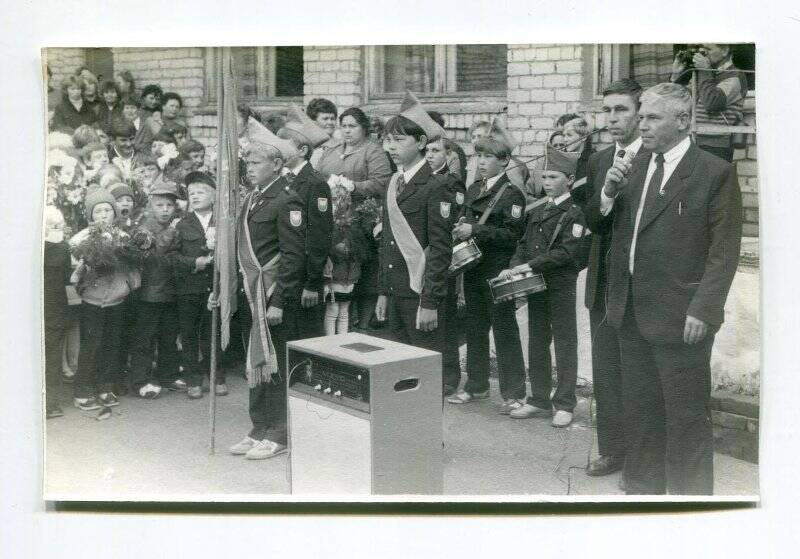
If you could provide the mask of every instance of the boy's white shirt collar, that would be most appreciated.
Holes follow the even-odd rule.
[[[193,212],[200,222],[205,232],[209,229],[210,222],[213,216],[213,208],[206,213],[208,214],[204,216],[196,211]]]
[[[416,174],[426,162],[426,158],[421,158],[417,163],[407,170],[403,168],[401,172],[407,185]]]
[[[285,174],[289,172],[293,173],[294,175],[298,175],[303,168],[308,162],[307,160],[302,160],[301,162],[292,169],[291,170],[284,168],[285,170]]]
[[[564,193],[555,198],[550,198],[551,200],[554,205],[558,205],[565,200],[570,196],[570,191],[568,191]]]
[[[487,191],[493,188],[493,187],[499,180],[503,175],[505,171],[503,171],[498,174],[486,180],[486,187]]]

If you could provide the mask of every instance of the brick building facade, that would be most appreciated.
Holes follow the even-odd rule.
[[[368,115],[387,115],[397,110],[405,86],[416,91],[429,108],[442,112],[450,134],[468,150],[467,130],[474,121],[500,116],[520,143],[515,152],[522,157],[539,155],[556,117],[566,112],[584,113],[600,127],[603,119],[600,109],[602,87],[621,77],[633,77],[645,86],[669,79],[674,45],[557,45],[513,44],[501,45],[331,46],[235,48],[241,95],[257,110],[283,110],[289,102],[306,103],[314,97],[327,97],[339,107],[361,106]],[[193,136],[211,148],[216,142],[216,114],[213,48],[117,48],[107,49],[51,48],[43,53],[51,74],[50,106],[59,101],[58,87],[63,78],[85,64],[105,77],[129,69],[139,86],[158,82],[165,91],[175,91],[185,99],[185,115]],[[744,236],[758,236],[758,186],[755,135],[748,135],[746,148],[735,152],[744,205]],[[746,101],[746,123],[755,125],[755,103],[752,91]],[[595,142],[600,147],[611,140],[603,133]]]

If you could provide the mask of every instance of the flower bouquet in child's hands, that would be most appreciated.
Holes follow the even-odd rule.
[[[127,238],[123,238],[121,243],[118,248],[118,255],[121,262],[133,268],[141,268],[149,256],[154,252],[156,244],[155,236],[149,230],[142,228],[137,228]]]
[[[362,222],[372,225],[375,225],[381,221],[382,213],[382,205],[374,198],[367,198],[358,205],[355,210]]]
[[[94,224],[89,226],[85,235],[72,249],[72,254],[75,259],[80,261],[84,270],[81,282],[90,283],[97,278],[107,276],[124,269],[133,267],[126,259],[120,256],[129,250],[130,236],[115,227],[98,224]]]
[[[332,189],[332,204],[333,208],[332,213],[334,228],[348,227],[351,225],[353,217],[352,204],[352,200],[349,192],[345,187],[337,186]]]

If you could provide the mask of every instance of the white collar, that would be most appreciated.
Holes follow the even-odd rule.
[[[258,196],[264,193],[265,192],[281,178],[282,178],[282,175],[280,175],[274,179],[267,185],[263,187],[260,187],[255,190],[255,192],[254,196]]]
[[[207,231],[211,220],[213,216],[213,207],[207,214],[206,216],[202,216],[199,212],[193,212],[197,218],[200,222],[204,230]]]
[[[627,153],[632,152],[635,154],[637,154],[641,148],[642,144],[642,140],[641,135],[632,142],[626,147],[622,147],[619,142],[615,142],[615,153],[617,153],[621,150],[623,150]]]
[[[402,168],[402,175],[407,185],[422,167],[422,166],[426,164],[427,162],[425,158],[421,158],[417,163],[407,170],[404,168]]]
[[[434,174],[437,174],[441,172],[442,170],[448,168],[446,160],[445,162],[442,166],[438,169],[434,171]]]
[[[306,160],[302,160],[299,164],[294,167],[291,171],[287,171],[287,172],[291,172],[295,175],[299,175],[300,172],[307,163],[307,161]]]
[[[504,171],[486,180],[486,189],[489,190],[498,182],[503,175]]]
[[[568,191],[554,199],[551,198],[551,200],[554,205],[558,205],[565,200],[570,196],[570,192]]]
[[[663,154],[665,164],[673,164],[680,160],[685,154],[691,146],[691,138],[688,136],[671,149]],[[651,161],[655,161],[656,153],[654,152],[651,157]]]

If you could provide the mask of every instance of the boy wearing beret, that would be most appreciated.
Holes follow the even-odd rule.
[[[527,418],[539,415],[552,415],[552,426],[565,427],[571,423],[573,410],[576,404],[575,390],[577,374],[576,285],[578,272],[584,267],[588,249],[588,233],[582,212],[571,198],[570,187],[574,180],[578,156],[556,150],[548,145],[544,167],[541,173],[548,202],[533,209],[529,217],[526,232],[520,241],[507,269],[500,273],[500,277],[510,279],[515,274],[531,272],[543,275],[547,289],[528,296],[529,365],[532,394],[525,403],[510,412],[511,418]],[[550,342],[554,340],[558,378],[556,389],[551,398],[551,368]]]

